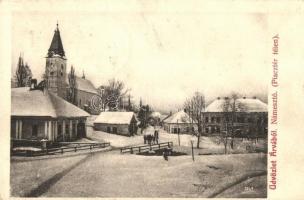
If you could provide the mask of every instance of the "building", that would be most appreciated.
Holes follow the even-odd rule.
[[[234,135],[245,136],[255,136],[264,137],[267,135],[268,115],[267,104],[254,97],[255,98],[246,98],[246,97],[235,99],[235,109],[232,109],[232,101],[234,100],[227,98],[218,98],[208,105],[203,114],[203,120],[206,134],[219,134],[228,129],[233,129]]]
[[[91,100],[93,96],[98,94],[97,90],[90,80],[86,79],[85,78],[84,74],[81,78],[76,76],[76,90],[75,94],[76,98],[76,105],[80,108],[85,109],[85,108],[90,106]]]
[[[51,44],[46,57],[45,78],[47,85],[48,90],[62,98],[68,101],[68,95],[70,87],[69,80],[67,72],[67,60],[63,46],[61,38],[59,29],[57,24]],[[73,104],[74,104],[83,109],[89,107],[91,100],[94,95],[98,94],[97,90],[90,80],[86,79],[84,73],[82,77],[75,76],[75,98]],[[86,109],[87,111],[90,109]]]
[[[59,97],[53,93],[46,90],[32,89],[28,87],[11,88],[11,139],[25,139],[34,140],[47,139],[50,141],[69,141],[77,139],[75,138],[86,137],[86,132],[85,125],[86,119],[89,115],[88,113]]]
[[[191,129],[193,130],[197,130],[197,124],[193,123],[193,121],[187,113],[182,110],[178,112],[173,114],[167,118],[163,120],[162,125],[163,123],[164,130],[165,130],[169,133],[191,133]]]
[[[94,129],[109,133],[131,136],[137,133],[137,121],[134,113],[132,112],[102,112],[96,119],[94,122]]]

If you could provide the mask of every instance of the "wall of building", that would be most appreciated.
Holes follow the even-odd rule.
[[[196,125],[192,125],[192,126],[190,124],[186,123],[178,123],[180,124],[174,123],[164,123],[163,126],[164,126],[164,130],[168,132],[169,133],[177,133],[179,128],[180,133],[190,133],[188,134],[192,133],[191,131],[191,127],[193,127],[194,130],[197,131],[197,127]]]
[[[47,76],[48,82],[48,86],[49,90],[61,97],[65,99],[66,99],[67,95],[66,90],[66,85],[67,87],[66,80],[67,76],[66,71],[66,60],[62,58],[58,57],[52,57],[50,58],[46,58],[46,69],[45,73]],[[55,70],[56,71],[51,72],[50,70],[52,67],[52,65]]]
[[[11,138],[14,139],[36,139],[40,140],[44,138],[48,138],[49,140],[62,141],[72,141],[77,139],[79,135],[85,136],[85,133],[80,135],[80,129],[77,128],[80,122],[86,122],[85,118],[75,119],[62,119],[58,120],[58,119],[54,120],[46,119],[46,120],[34,118],[33,119],[20,118],[16,119],[11,119]],[[17,124],[18,119],[19,131],[21,125],[21,138],[18,135],[16,128]],[[35,128],[38,131],[36,136],[34,132]]]
[[[33,119],[22,119],[22,132],[21,139],[40,139],[44,138],[45,130],[45,121],[41,120]],[[11,120],[11,125],[12,129],[11,130],[11,134],[12,138],[16,138],[16,120],[14,119]],[[33,131],[33,127],[36,126],[37,128],[37,135],[34,135]]]
[[[98,123],[94,123],[94,129],[97,130],[110,133],[116,134],[123,135],[125,135],[130,136],[129,127],[129,125],[127,124],[108,124]],[[117,131],[116,132],[116,133],[115,132],[115,127]]]
[[[76,93],[76,98],[77,106],[83,109],[84,109],[84,106],[85,104],[90,105],[91,98],[95,95],[97,94],[86,92],[87,91],[77,90]]]
[[[233,122],[235,133],[249,136],[258,135],[262,137],[267,135],[268,117],[267,113],[263,112],[261,113],[257,112],[245,113],[241,112],[237,112],[236,114],[235,112],[235,119]],[[205,130],[203,131],[207,134],[219,134],[223,131],[227,129],[227,127],[232,125],[230,120],[229,125],[226,122],[224,113],[218,112],[211,113],[207,112],[209,113],[203,113],[203,119]]]

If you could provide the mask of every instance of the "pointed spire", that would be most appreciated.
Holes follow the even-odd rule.
[[[60,36],[60,32],[58,26],[58,20],[56,26],[56,27],[52,41],[50,47],[48,51],[48,57],[52,57],[53,55],[57,55],[56,54],[61,56],[62,57],[66,56],[65,55],[64,49],[63,48],[62,41]]]

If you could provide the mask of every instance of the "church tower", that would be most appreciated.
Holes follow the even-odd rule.
[[[45,79],[46,81],[48,90],[52,92],[65,99],[67,98],[67,85],[66,81],[67,77],[66,70],[66,61],[67,61],[63,47],[58,26],[58,22],[56,27],[52,41],[46,57]]]

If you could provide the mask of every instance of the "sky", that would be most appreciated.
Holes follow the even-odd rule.
[[[267,89],[270,77],[269,72],[269,54],[272,40],[267,31],[268,27],[268,19],[267,14],[256,12],[243,13],[239,12],[232,13],[220,12],[192,12],[186,11],[173,12],[164,10],[140,8],[121,11],[110,9],[91,11],[56,11],[52,8],[48,11],[17,11],[12,14],[12,75],[16,69],[18,58],[22,51],[24,59],[30,66],[34,77],[40,80],[45,68],[45,57],[50,44],[58,21],[62,40],[67,59],[67,70],[72,64],[76,69],[76,74],[81,76],[83,69],[87,79],[91,80],[96,87],[107,83],[108,79],[115,78],[121,80],[131,89],[130,93],[137,104],[142,97],[144,103],[148,103],[156,110],[175,111],[181,107],[186,98],[188,98],[196,91],[202,92],[209,101],[219,96],[226,96],[232,91],[238,91],[241,95],[249,97],[257,95],[267,100]]]

